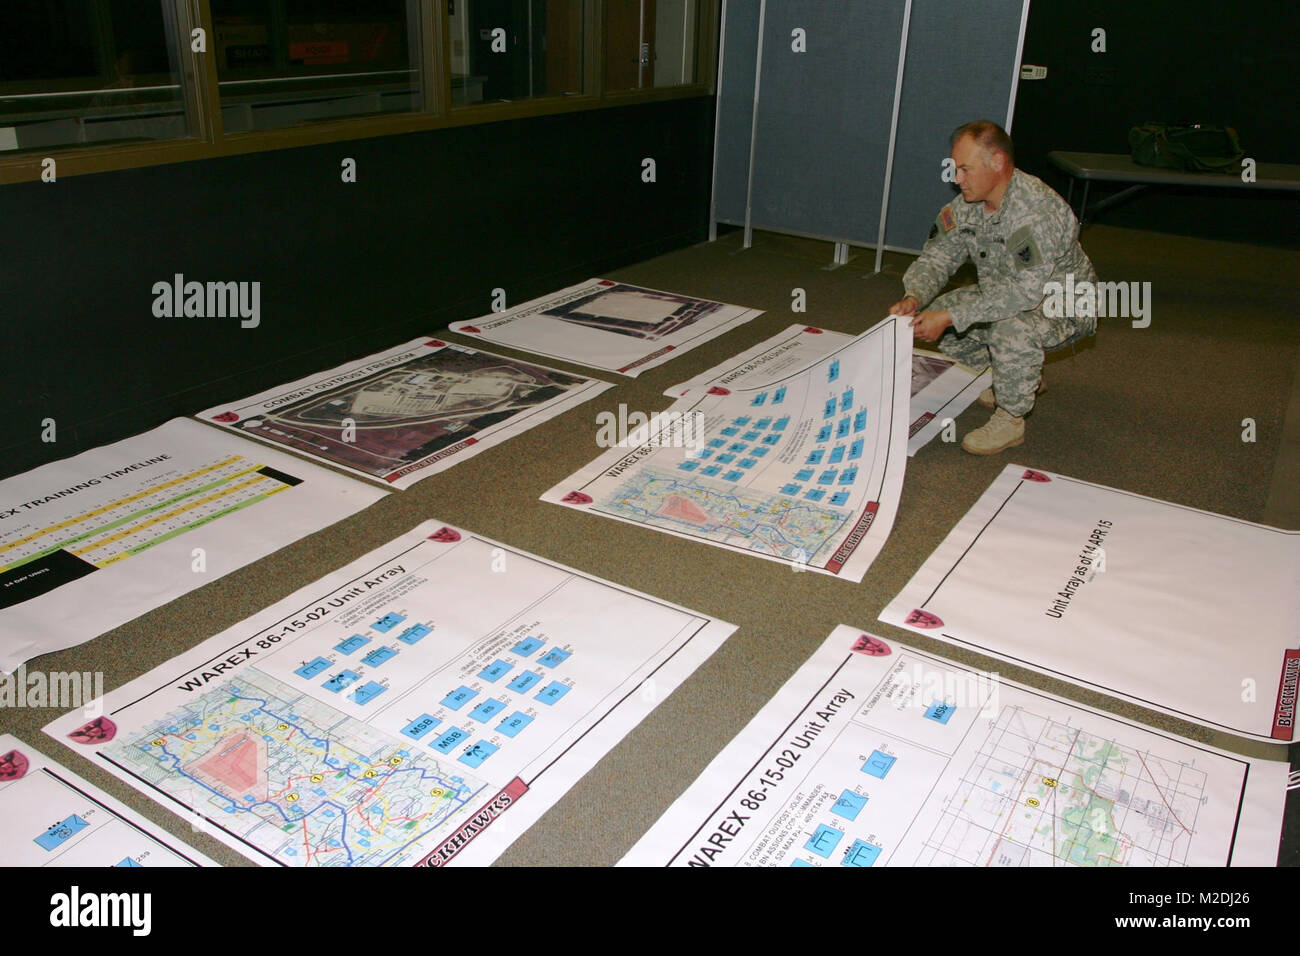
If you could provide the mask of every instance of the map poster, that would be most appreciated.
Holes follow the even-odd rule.
[[[662,866],[777,866],[1172,867],[1276,864],[1289,769],[1285,763],[1238,756],[1140,725],[841,624],[618,864]]]
[[[977,371],[940,353],[914,349],[912,356],[912,376],[908,454],[912,456],[943,430],[946,421],[953,421],[975,401],[981,392],[992,385],[991,370]]]
[[[452,331],[555,359],[635,377],[648,368],[655,367],[761,314],[759,310],[654,290],[605,279],[592,279],[506,310],[448,326]]]
[[[168,867],[217,866],[213,861],[179,841],[114,798],[10,734],[0,735],[0,867]]]
[[[45,731],[165,806],[198,814],[213,835],[259,864],[308,867],[490,864],[732,633],[735,627],[432,520],[105,696],[102,716],[89,721],[78,710],[52,722]]]
[[[402,489],[549,419],[611,387],[608,383],[423,337],[308,378],[202,412],[199,418]]]
[[[544,494],[543,500],[736,551],[788,563],[856,582],[860,581],[892,529],[903,478],[911,336],[906,325],[889,318],[855,338],[849,338],[810,364],[801,364],[758,382],[740,381],[693,391],[593,462]]]
[[[956,419],[991,383],[991,371],[978,372],[939,353],[913,349],[907,454],[911,456],[942,431],[945,419]],[[849,340],[851,336],[795,323],[776,336],[689,380],[665,391],[671,397],[678,398],[715,384],[727,387],[743,380],[755,385],[761,385],[814,363]]]
[[[1275,742],[1294,740],[1295,701],[1300,662],[1300,532],[1280,530],[1054,474],[1009,464],[879,617],[884,622],[967,647],[1109,695],[1237,735]]]
[[[29,658],[80,644],[364,508],[383,497],[385,492],[280,452],[259,447],[188,419],[175,419],[154,430],[50,464],[0,482],[0,671],[10,672]]]

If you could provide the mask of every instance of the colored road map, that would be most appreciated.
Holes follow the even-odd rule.
[[[622,484],[602,503],[609,512],[637,520],[654,527],[688,529],[693,533],[723,544],[735,543],[749,550],[797,561],[806,561],[818,554],[853,515],[848,511],[815,506],[784,495],[773,495],[726,488],[646,467]]]
[[[488,786],[466,773],[445,768],[424,749],[402,745],[389,736],[254,670],[211,691],[106,749],[105,754],[280,863],[307,866],[399,865],[412,862],[413,845],[434,835]]]

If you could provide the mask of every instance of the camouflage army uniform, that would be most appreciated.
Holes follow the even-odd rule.
[[[940,351],[976,368],[992,365],[994,394],[999,407],[1019,418],[1032,409],[1046,351],[1096,331],[1096,317],[1047,317],[1041,308],[1047,281],[1066,282],[1066,273],[1073,273],[1075,282],[1096,281],[1096,273],[1078,241],[1079,223],[1067,203],[1037,177],[1015,169],[996,212],[986,212],[983,202],[968,203],[959,196],[941,210],[919,258],[908,268],[903,281],[906,292],[922,304],[929,302],[968,257],[976,264],[979,285],[951,291],[930,303],[929,310],[949,310],[953,324],[939,340]]]

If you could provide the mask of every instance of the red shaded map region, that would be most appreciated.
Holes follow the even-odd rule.
[[[711,525],[715,523],[713,518],[695,503],[687,498],[673,494],[667,498],[659,510],[660,515],[698,525]]]
[[[262,801],[267,798],[267,755],[264,743],[259,737],[251,733],[240,731],[223,738],[215,748],[187,768],[187,772],[195,778],[209,785],[231,799],[237,799],[247,795]]]

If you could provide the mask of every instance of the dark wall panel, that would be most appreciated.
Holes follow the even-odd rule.
[[[941,179],[942,160],[950,154],[949,135],[959,124],[978,119],[988,119],[1005,126],[1010,93],[1015,80],[1017,47],[1024,0],[983,0],[978,4],[955,4],[941,0],[913,0],[886,231],[886,245],[919,250],[939,209],[957,194],[955,187]],[[979,42],[967,42],[969,37],[979,37]]]
[[[511,304],[630,262],[706,238],[714,100],[698,98],[402,135],[0,187],[0,218],[8,236],[0,285],[9,340],[4,391],[8,413],[0,426],[1,473],[8,475],[402,341],[489,310],[491,289],[503,287]],[[261,325],[245,330],[237,318],[156,318],[152,286],[178,273],[188,280],[261,282]],[[342,158],[357,161],[357,183],[340,182]],[[56,421],[58,442],[40,442],[41,421]],[[657,183],[642,182],[642,159],[655,158]]]
[[[784,0],[767,4],[760,81],[752,206],[753,226],[859,242],[875,242],[878,230],[905,0],[877,0],[833,5],[820,0]],[[792,30],[806,30],[807,52],[792,51]]]

